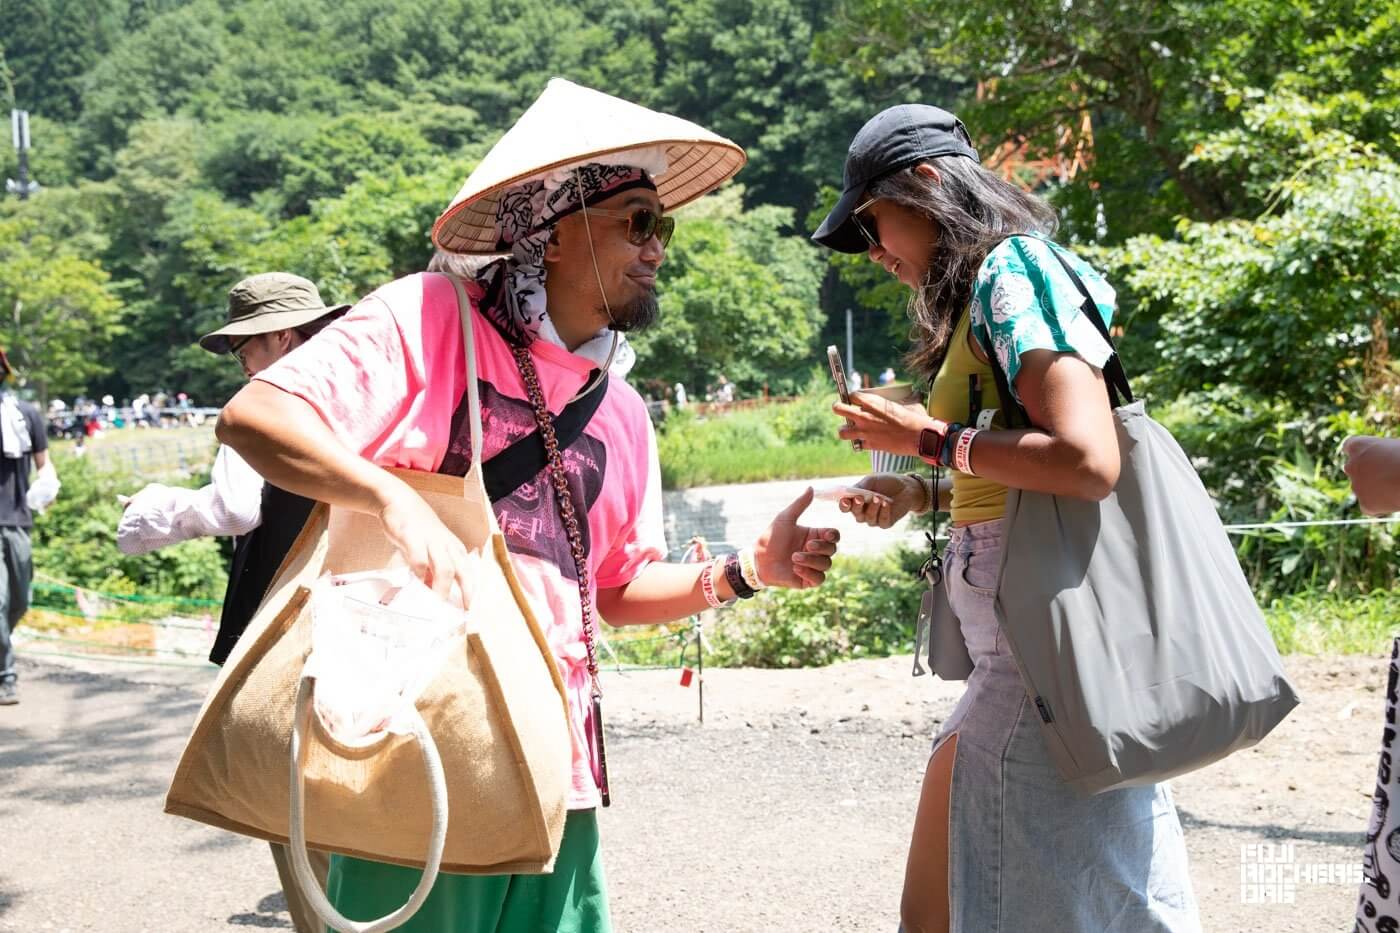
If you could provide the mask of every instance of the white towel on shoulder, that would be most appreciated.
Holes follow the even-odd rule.
[[[30,453],[34,447],[28,423],[13,393],[6,392],[0,395],[0,446],[5,457],[15,459]]]

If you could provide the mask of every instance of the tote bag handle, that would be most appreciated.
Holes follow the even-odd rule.
[[[290,761],[289,849],[294,876],[309,904],[320,918],[340,933],[382,933],[403,925],[419,910],[429,895],[438,875],[445,844],[448,820],[448,800],[444,770],[436,744],[420,714],[414,709],[409,733],[419,746],[428,783],[432,814],[432,822],[424,868],[418,884],[407,902],[392,913],[373,921],[353,921],[341,915],[328,900],[315,878],[310,865],[305,836],[305,737],[313,714],[313,679],[303,677],[300,682],[294,714]],[[448,275],[456,296],[462,331],[466,373],[472,469],[480,471],[481,421],[476,357],[470,304],[459,277]]]
[[[409,899],[402,907],[374,921],[353,921],[341,915],[330,902],[313,875],[307,852],[304,816],[304,761],[306,753],[305,737],[314,713],[312,701],[313,678],[302,678],[298,689],[291,742],[291,787],[289,851],[295,878],[310,906],[321,919],[340,933],[383,933],[403,925],[419,910],[428,897],[438,875],[445,844],[448,821],[448,803],[445,776],[440,756],[432,736],[417,709],[413,711],[409,733],[418,744],[427,778],[432,812],[432,824],[424,868],[419,882]]]

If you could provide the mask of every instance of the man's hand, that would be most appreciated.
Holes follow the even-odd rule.
[[[1351,436],[1344,441],[1341,448],[1344,460],[1344,470],[1351,480],[1352,487],[1362,511],[1369,516],[1386,515],[1400,510],[1400,439],[1366,436]]]
[[[389,541],[404,558],[410,570],[440,597],[452,604],[468,609],[472,590],[471,556],[459,538],[449,530],[421,497],[405,484],[399,484],[388,496],[387,502],[378,514]]]
[[[858,522],[887,530],[911,511],[927,506],[929,495],[922,481],[906,474],[886,472],[868,475],[856,484],[856,488],[872,490],[876,495],[868,499],[855,496],[843,497],[838,506],[844,512],[849,512]]]
[[[813,500],[814,490],[809,487],[793,502],[779,513],[755,543],[755,557],[759,576],[765,585],[800,589],[820,586],[830,568],[839,540],[839,531],[831,528],[810,528],[797,522]]]

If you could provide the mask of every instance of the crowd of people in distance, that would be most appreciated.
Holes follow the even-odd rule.
[[[71,404],[60,398],[51,399],[46,413],[47,433],[50,438],[77,439],[95,437],[105,430],[128,428],[166,428],[201,425],[212,413],[210,409],[197,408],[187,393],[157,391],[153,393],[143,393],[132,399],[123,399],[119,405],[110,393],[97,400],[78,395]]]

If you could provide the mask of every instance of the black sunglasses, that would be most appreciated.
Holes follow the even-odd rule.
[[[642,246],[655,236],[664,248],[669,242],[675,230],[675,218],[668,216],[664,216],[647,207],[642,207],[627,211],[608,210],[590,207],[586,209],[589,215],[599,215],[628,221],[627,239],[633,245]]]
[[[859,231],[872,247],[881,246],[877,228],[873,217],[862,220],[859,215],[878,199],[870,198],[852,211],[851,220]]]
[[[236,341],[230,341],[228,352],[241,363],[243,362],[241,354],[242,348],[258,335],[255,334],[246,336]]]

